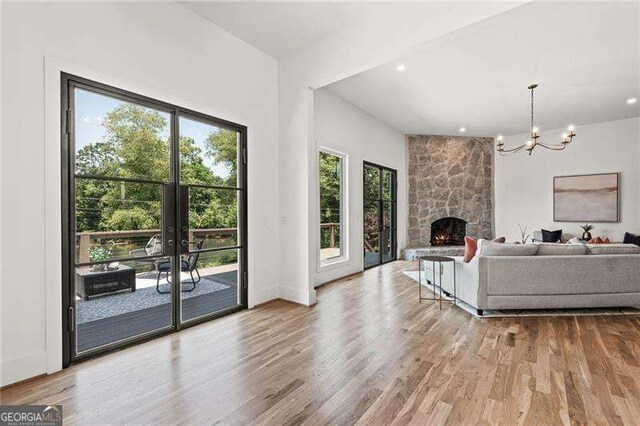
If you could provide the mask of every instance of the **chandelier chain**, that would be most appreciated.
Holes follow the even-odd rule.
[[[532,86],[531,91],[531,119],[530,117],[531,124],[530,128],[532,132],[533,131],[534,125],[534,89]]]

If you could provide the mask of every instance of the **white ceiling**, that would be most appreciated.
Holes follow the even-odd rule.
[[[281,59],[304,46],[314,42],[334,32],[341,30],[359,20],[366,14],[371,13],[371,9],[381,7],[367,3],[329,2],[296,2],[212,1],[179,1],[179,3],[206,19],[277,59]]]
[[[428,44],[426,48],[407,57],[326,86],[332,92],[405,134],[457,134],[459,128],[464,126],[469,136],[489,136],[527,133],[529,125],[529,100],[528,83],[539,83],[536,93],[536,123],[542,130],[564,127],[570,123],[578,125],[640,116],[640,102],[632,106],[626,104],[627,97],[640,97],[640,5],[636,3],[557,3],[541,2],[527,4],[468,27]],[[406,71],[400,73],[395,69],[400,62],[406,65]]]
[[[182,5],[197,14],[273,57],[280,60],[311,44],[343,32],[349,37],[348,30],[370,26],[384,26],[387,31],[393,28],[400,28],[417,16],[424,17],[425,25],[437,25],[438,20],[444,21],[454,19],[458,14],[460,22],[464,22],[478,12],[487,16],[512,7],[525,0],[513,0],[508,4],[497,2],[457,1],[448,3],[429,0],[421,1],[326,1],[322,2],[314,1],[222,1],[208,0],[194,1],[176,0]]]

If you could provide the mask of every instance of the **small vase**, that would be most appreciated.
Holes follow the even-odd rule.
[[[588,241],[592,239],[592,237],[590,233],[590,232],[586,231],[588,232],[584,232],[582,236],[582,239]]]

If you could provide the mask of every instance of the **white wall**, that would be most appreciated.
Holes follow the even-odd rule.
[[[406,233],[406,189],[405,138],[402,134],[325,89],[314,90],[314,101],[313,110],[314,118],[313,129],[316,153],[319,147],[330,148],[348,155],[348,189],[348,218],[346,222],[348,229],[348,260],[319,269],[318,253],[314,254],[316,263],[315,284],[318,285],[337,278],[363,270],[363,225],[362,221],[363,173],[363,160],[386,166],[398,171],[398,254],[405,245]],[[319,216],[314,208],[314,226],[318,226]],[[309,242],[318,248],[317,234],[312,234],[317,236]],[[316,190],[315,195],[317,201],[319,195]],[[317,164],[314,171],[317,175]]]
[[[626,231],[640,234],[640,118],[622,120],[581,126],[576,129],[577,135],[571,145],[563,151],[553,152],[538,147],[530,157],[523,152],[507,156],[495,156],[495,220],[497,236],[506,236],[508,240],[520,240],[519,223],[531,230],[544,228],[550,230],[562,229],[566,236],[581,236],[580,223],[553,222],[553,176],[620,172],[620,223],[595,223],[596,228],[591,234],[609,237],[613,241],[621,241]],[[563,129],[542,132],[540,141],[556,142],[560,140]],[[528,134],[506,137],[504,141],[507,148],[515,146],[527,140]]]
[[[173,2],[107,3],[12,3],[2,2],[2,128],[1,199],[2,207],[1,334],[1,385],[59,369],[61,364],[59,153],[58,108],[55,101],[59,96],[59,69],[66,70],[137,92],[248,126],[249,178],[249,304],[260,303],[278,296],[278,141],[277,64],[275,60]]]
[[[382,16],[369,16],[366,22],[354,24],[343,31],[330,36],[302,49],[279,63],[280,200],[281,223],[279,288],[281,297],[300,303],[310,305],[315,303],[314,279],[316,246],[311,243],[315,229],[313,213],[315,202],[315,140],[312,129],[313,113],[313,88],[318,88],[408,54],[431,40],[455,30],[516,7],[519,3],[477,3],[446,3],[434,4],[431,13],[415,13],[410,4],[400,5]]]

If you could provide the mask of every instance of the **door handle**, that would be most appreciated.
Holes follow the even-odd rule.
[[[167,246],[172,247],[174,243],[175,242],[171,239],[170,239],[168,240],[167,241]]]
[[[189,245],[189,241],[185,239],[184,238],[181,242],[181,245],[185,247],[188,247]]]

